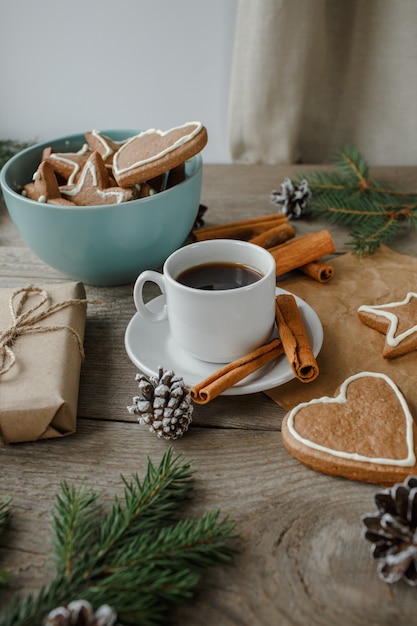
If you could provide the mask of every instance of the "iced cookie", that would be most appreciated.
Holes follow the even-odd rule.
[[[56,153],[54,151],[44,154],[43,159],[51,164],[57,176],[61,176],[68,186],[74,184],[77,180],[82,169],[91,154],[86,145],[83,149],[78,152]]]
[[[130,189],[124,189],[112,186],[112,182],[108,174],[107,169],[99,153],[94,151],[85,164],[75,185],[67,185],[59,187],[60,192],[64,197],[78,205],[84,206],[89,205],[93,205],[114,204],[124,202],[132,199],[134,192]]]
[[[402,301],[373,306],[367,305],[360,306],[358,310],[358,315],[360,319],[364,324],[377,331],[386,335],[384,348],[382,354],[384,358],[388,359],[400,356],[413,351],[417,349],[417,293],[410,292]]]
[[[47,200],[47,204],[54,204],[62,206],[76,206],[74,202],[71,201],[66,199],[61,196],[62,197]]]
[[[97,151],[100,155],[107,166],[111,167],[114,155],[127,140],[117,141],[114,140],[97,130],[93,130],[85,133],[85,139],[91,151]]]
[[[288,451],[303,464],[315,470],[328,474],[360,481],[390,485],[402,480],[409,475],[417,472],[415,445],[417,432],[415,423],[405,398],[399,389],[389,377],[381,373],[361,372],[346,379],[333,397],[323,397],[299,404],[285,416],[282,426],[282,440]]]
[[[145,131],[131,138],[125,143],[120,148],[113,156],[113,174],[118,184],[122,187],[131,187],[148,180],[176,167],[201,151],[207,143],[207,132],[204,126],[199,122],[192,122],[172,129],[165,132],[152,129]]]
[[[46,161],[42,161],[33,176],[32,182],[25,184],[22,193],[26,197],[39,202],[46,202],[52,199],[58,198],[61,196],[57,180],[52,166]]]

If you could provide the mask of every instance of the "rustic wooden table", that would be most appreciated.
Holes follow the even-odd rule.
[[[193,512],[219,509],[238,523],[240,552],[232,566],[220,567],[204,574],[203,589],[194,601],[175,611],[176,624],[199,626],[331,626],[338,624],[383,626],[416,623],[417,592],[403,583],[388,587],[380,581],[366,541],[361,538],[360,515],[374,509],[373,496],[377,487],[318,474],[300,464],[288,454],[281,443],[280,426],[284,411],[263,392],[247,396],[221,397],[206,406],[196,407],[191,430],[173,446],[193,463],[196,481]],[[157,439],[126,410],[136,392],[135,369],[124,351],[125,329],[134,312],[131,285],[112,288],[86,287],[88,297],[103,300],[106,305],[88,308],[85,341],[86,359],[81,372],[77,433],[67,438],[0,447],[0,495],[13,496],[13,514],[10,528],[0,546],[0,567],[12,571],[11,589],[0,593],[0,607],[5,606],[13,592],[34,592],[50,578],[50,511],[61,480],[77,483],[85,478],[110,498],[122,492],[120,476],[144,471],[148,454],[156,464],[170,443]],[[270,191],[301,168],[272,166],[206,165],[204,171],[202,202],[208,206],[205,225],[223,223],[271,212]],[[13,287],[68,280],[36,258],[21,241],[2,204],[0,215],[0,287]],[[373,175],[415,191],[417,184],[417,167],[409,168],[375,168]],[[346,252],[347,231],[308,218],[294,223],[298,235],[328,227],[334,239],[339,253]],[[416,256],[416,233],[410,230],[391,246],[402,252]]]

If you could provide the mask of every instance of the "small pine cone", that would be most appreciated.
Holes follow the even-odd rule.
[[[158,376],[152,376],[148,378],[142,374],[137,374],[135,379],[138,383],[140,395],[133,398],[133,405],[127,407],[129,413],[139,415],[138,420],[141,425],[147,425],[151,431],[161,438],[168,439],[176,439],[186,432],[192,420],[193,406],[189,392],[182,378],[175,375],[173,371],[159,367]]]
[[[412,586],[417,586],[417,476],[409,476],[403,483],[399,483],[388,489],[376,493],[375,500],[378,512],[362,516],[362,522],[365,526],[364,537],[373,544],[371,548],[371,553],[374,558],[379,560],[377,571],[380,578],[387,583],[394,583],[403,578],[405,582]]]
[[[116,626],[117,615],[113,609],[107,605],[102,605],[94,612],[89,602],[82,600],[77,600],[70,603],[66,606],[61,606],[54,609],[49,613],[43,622],[44,626]]]
[[[273,190],[271,194],[271,202],[280,206],[280,212],[286,215],[290,219],[297,219],[303,216],[307,211],[309,202],[311,195],[307,180],[303,179],[298,185],[294,185],[290,178],[285,178],[281,186],[281,190],[279,191]]]

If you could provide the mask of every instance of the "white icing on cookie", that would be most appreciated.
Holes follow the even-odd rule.
[[[302,444],[308,447],[322,452],[329,453],[334,456],[347,459],[361,462],[395,466],[408,467],[413,466],[416,462],[414,451],[413,426],[413,419],[405,399],[397,387],[389,377],[381,373],[365,372],[361,372],[346,379],[341,386],[338,397],[330,397],[326,396],[302,403],[296,406],[289,414],[287,422],[288,429],[293,437]],[[377,457],[378,458],[369,457],[355,453],[350,453],[345,451],[332,449],[314,442],[301,436],[294,427],[294,418],[300,409],[313,404],[330,404],[335,403],[342,404],[346,402],[347,398],[346,394],[348,385],[353,381],[365,377],[369,377],[382,378],[389,385],[396,395],[403,411],[406,423],[406,435],[407,457],[403,459],[397,459]]]
[[[113,169],[116,176],[132,170],[146,164],[157,160],[190,140],[198,134],[203,127],[201,122],[188,122],[187,124],[172,128],[167,131],[163,131],[152,129],[150,129],[130,138],[124,145],[122,149],[115,153],[113,159]],[[120,152],[128,145],[139,137],[144,137],[153,134],[157,134],[163,137],[174,131],[194,125],[194,129],[189,133],[180,137],[178,140],[157,154],[153,155],[150,157],[136,162],[124,168],[119,168],[118,163]]]
[[[101,190],[97,187],[98,183],[96,168],[95,164],[91,161],[87,161],[76,185],[71,188],[65,188],[65,191],[61,188],[62,193],[67,196],[75,196],[80,192],[84,185],[88,172],[91,176],[93,181],[93,186],[96,187],[96,193],[102,197],[108,197],[115,196],[115,204],[123,202],[126,196],[127,191],[120,188],[120,191],[114,188]]]
[[[79,172],[81,168],[79,164],[75,161],[68,158],[61,155],[62,154],[52,153],[49,158],[63,163],[72,168],[72,171],[67,181],[68,186],[73,184],[76,176]],[[78,155],[82,153],[72,153]]]
[[[91,131],[92,135],[99,141],[103,148],[104,154],[101,155],[104,161],[112,155],[113,155],[114,151],[109,145],[107,140],[108,138],[101,134],[101,132],[95,129]],[[111,140],[113,144],[115,144],[121,147],[127,141],[125,140],[117,141]]]
[[[409,303],[412,298],[417,298],[417,293],[409,292],[403,301],[390,303],[381,305],[363,305],[358,308],[358,312],[364,312],[377,315],[386,318],[390,323],[386,336],[386,342],[388,345],[393,347],[398,345],[407,337],[417,332],[417,325],[412,326],[396,336],[395,336],[398,326],[398,316],[391,312],[386,310],[387,309],[398,307]]]

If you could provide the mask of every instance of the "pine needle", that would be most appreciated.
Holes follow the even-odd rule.
[[[334,165],[339,171],[342,177],[347,180],[352,180],[352,183],[356,184],[357,188],[364,190],[368,188],[369,170],[368,166],[357,148],[354,146],[347,144],[336,159]]]
[[[16,154],[22,150],[32,145],[32,143],[22,142],[14,140],[9,139],[7,140],[0,140],[0,169],[4,166],[6,162]]]
[[[340,224],[350,229],[351,241],[347,243],[352,246],[352,251],[358,255],[371,254],[377,250],[381,244],[386,244],[401,234],[405,226],[417,226],[417,194],[396,189],[370,177],[367,163],[355,146],[346,145],[334,161],[334,170],[299,174],[295,179],[295,184],[306,178],[311,193],[310,212],[314,216],[334,224]]]
[[[179,516],[182,505],[189,499],[193,486],[193,472],[181,455],[175,456],[171,447],[164,454],[159,465],[155,466],[148,460],[147,471],[142,481],[134,474],[130,480],[122,477],[124,489],[124,501],[115,497],[109,511],[105,513],[99,505],[99,495],[84,484],[78,487],[62,483],[60,492],[56,497],[53,521],[56,575],[53,581],[41,589],[38,595],[14,600],[0,615],[0,626],[28,626],[40,623],[50,610],[75,599],[86,599],[95,607],[109,603],[117,613],[120,623],[153,626],[165,623],[171,607],[192,597],[199,586],[203,570],[214,565],[230,563],[236,551],[230,544],[230,540],[236,538],[235,525],[217,511],[204,513],[199,518]]]

